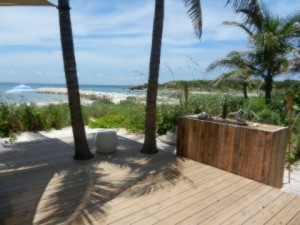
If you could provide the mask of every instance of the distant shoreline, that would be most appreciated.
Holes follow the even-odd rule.
[[[112,92],[108,92],[92,91],[80,90],[79,92],[81,97],[86,98],[91,100],[95,100],[103,98],[107,98],[113,102],[114,103],[120,103],[120,101],[123,101],[127,99],[127,97],[138,97],[138,95],[133,94],[129,94]],[[47,87],[45,88],[38,88],[36,91],[38,92],[36,93],[52,94],[67,95],[67,88],[59,88]]]
[[[117,104],[125,100],[129,97],[137,97],[143,99],[146,95],[146,91],[144,95],[130,94],[111,92],[89,91],[83,90],[79,90],[80,94],[81,97],[90,100],[95,100],[103,98],[106,98],[113,102]],[[36,89],[36,92],[39,93],[50,94],[67,95],[67,88],[62,88],[46,87],[44,88],[40,88]],[[212,95],[210,94],[217,95],[221,93],[219,92],[197,91],[190,91],[190,95],[191,94]],[[167,89],[162,89],[164,90],[159,90],[160,94],[171,94],[171,95],[176,93],[181,92],[181,90]],[[257,96],[259,94],[251,92],[247,94],[252,97]],[[158,100],[162,100],[166,98],[158,95]],[[242,95],[239,93],[234,93],[234,95]]]
[[[88,104],[94,101],[95,100],[99,100],[105,98],[116,104],[120,103],[122,101],[126,101],[128,97],[132,97],[137,99],[138,101],[145,102],[146,96],[146,92],[144,91],[140,91],[140,94],[129,94],[125,93],[109,92],[93,91],[79,90],[80,96],[83,98],[88,100],[89,102]],[[36,91],[37,93],[46,94],[67,95],[67,88],[61,88],[46,87],[42,88],[37,88]],[[174,104],[175,101],[177,104],[177,100],[175,99],[170,98],[170,96],[160,96],[160,94],[157,97],[158,102],[169,102],[173,104]],[[164,92],[161,93],[162,94],[173,94],[172,90]]]

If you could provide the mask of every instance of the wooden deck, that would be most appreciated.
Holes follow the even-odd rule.
[[[142,155],[139,151],[142,147],[141,143],[119,136],[119,144],[117,153],[111,156],[96,154],[95,158],[89,161],[76,161],[72,159],[73,154],[72,139],[48,139],[41,141],[14,144],[6,151],[0,152],[0,224],[146,224],[229,224],[300,224],[300,197],[224,171],[194,161],[176,157],[173,153],[173,149],[165,145],[161,145],[161,150],[158,154],[151,156]],[[92,141],[89,141],[93,150]]]

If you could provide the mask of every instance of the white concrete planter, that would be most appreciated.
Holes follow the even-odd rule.
[[[117,143],[117,135],[115,131],[111,130],[107,130],[103,131],[100,131],[96,133],[95,140],[96,152],[106,154],[112,153],[116,151]]]

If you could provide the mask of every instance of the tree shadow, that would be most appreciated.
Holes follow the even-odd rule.
[[[157,192],[166,190],[176,184],[179,180],[186,179],[193,185],[192,181],[182,175],[181,170],[185,159],[177,157],[173,154],[174,146],[162,145],[158,154],[152,155],[145,155],[139,152],[143,144],[125,137],[118,136],[118,149],[113,155],[103,155],[96,153],[94,159],[86,161],[73,161],[73,145],[72,138],[56,139],[46,138],[42,140],[33,142],[12,144],[6,151],[0,153],[0,224],[7,224],[62,223],[71,223],[75,221],[83,221],[88,223],[93,221],[93,213],[99,217],[104,218],[116,201],[120,204],[124,204],[128,198],[150,195]],[[93,135],[88,135],[88,141],[93,153],[95,148],[93,141]]]

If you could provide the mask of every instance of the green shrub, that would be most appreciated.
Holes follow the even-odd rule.
[[[144,123],[143,120],[136,120],[135,116],[131,115],[117,114],[109,114],[111,115],[106,115],[96,120],[89,123],[89,127],[94,128],[126,128],[128,131],[136,133],[137,132],[142,132],[144,127]]]
[[[125,120],[128,118],[124,115],[116,114],[112,114],[110,115],[106,115],[94,121],[91,121],[89,124],[90,127],[93,128],[112,128],[125,127]]]
[[[283,123],[281,121],[280,115],[276,111],[272,111],[270,108],[266,108],[261,111],[257,113],[258,118],[257,122],[261,123],[270,124],[279,125],[283,125]]]
[[[37,106],[33,104],[29,105],[25,104],[21,104],[19,108],[18,110],[19,110],[21,116],[22,130],[25,131],[31,131],[35,132],[41,130],[43,130],[44,127],[43,124],[45,121],[45,117],[43,120],[41,114],[41,113]]]
[[[221,115],[223,98],[221,95],[207,95],[193,94],[189,96],[188,105],[188,109],[186,109],[184,97],[181,95],[179,95],[179,104],[172,105],[168,104],[163,104],[158,107],[157,130],[158,134],[163,134],[167,132],[165,131],[172,130],[176,126],[177,120],[180,116],[188,114],[198,114],[201,112],[206,112],[212,116],[217,116]],[[243,105],[243,101],[242,97],[238,97],[226,96],[228,104],[228,112],[237,111]]]
[[[13,105],[11,105],[0,103],[0,137],[9,137],[18,132],[23,128],[20,127],[22,127],[20,119],[18,113],[16,113],[15,106]]]
[[[47,106],[42,108],[41,107],[41,111],[43,118],[47,118],[46,119],[43,124],[43,128],[46,130],[48,130],[52,128],[57,129],[61,129],[66,126],[70,125],[70,117],[69,108],[67,104],[55,105],[56,104],[51,104]]]
[[[289,151],[287,151],[285,157],[286,157],[286,161],[291,163],[292,164],[296,162],[296,161],[300,159],[300,138],[299,133],[295,133],[293,132],[291,136],[291,142],[290,157],[289,155]]]
[[[90,105],[86,105],[82,106],[83,115],[85,124],[88,124],[91,119],[96,119],[108,114],[117,114],[118,110],[115,104],[107,102],[95,101]]]
[[[183,115],[186,113],[184,108],[183,105],[169,105],[165,104],[159,106],[157,116],[157,133],[160,134],[164,134],[168,131],[174,129],[175,125],[176,127],[178,117]]]
[[[250,111],[252,111],[256,113],[261,111],[265,109],[266,107],[265,103],[265,99],[260,97],[254,97],[256,98],[252,98],[248,100],[248,105],[247,103],[246,108]]]
[[[166,131],[174,129],[176,125],[178,117],[188,114],[197,114],[204,111],[213,116],[220,116],[222,109],[222,102],[225,97],[228,105],[228,112],[235,112],[241,109],[249,113],[245,119],[252,121],[277,125],[287,125],[287,113],[285,99],[285,95],[276,95],[273,99],[273,104],[266,106],[263,97],[257,97],[246,99],[236,96],[217,94],[204,95],[198,94],[189,94],[188,109],[186,109],[185,100],[182,88],[176,92],[171,96],[177,101],[168,101],[157,106],[157,132],[163,135]],[[59,129],[70,125],[70,117],[69,108],[67,104],[41,106],[21,104],[20,106],[4,104],[0,104],[0,137],[8,137],[16,133],[23,131],[33,131],[55,129]],[[145,103],[141,103],[140,98],[130,97],[125,101],[121,101],[120,104],[115,104],[106,99],[102,99],[95,101],[90,105],[86,105],[82,106],[84,119],[84,123],[92,127],[113,128],[123,127],[132,132],[141,132],[144,130],[145,114]],[[300,133],[300,118],[296,121],[293,133]],[[297,100],[295,102],[294,108],[298,106]],[[174,83],[174,85],[184,85],[179,82],[178,84]],[[209,84],[207,81],[200,85]],[[294,113],[299,112],[295,109]]]
[[[95,128],[97,127],[102,128],[117,128],[121,127],[126,129],[131,132],[142,132],[144,128],[145,105],[138,102],[136,102],[134,98],[129,98],[128,100],[122,101],[118,104],[114,104],[98,102],[94,103],[90,106],[85,106],[84,109],[85,118],[89,119],[97,119],[88,123],[89,126]]]
[[[24,131],[32,131],[34,132],[42,130],[59,129],[70,125],[70,120],[69,109],[67,104],[57,105],[38,106],[34,104],[26,105],[28,104],[22,104],[18,106],[1,103],[0,106],[0,137],[11,137],[15,134]]]
[[[196,114],[202,112],[206,112],[211,115],[214,116],[220,115],[222,106],[222,96],[220,95],[203,95],[197,94],[195,95],[190,95],[189,102],[188,110],[188,114]]]
[[[100,97],[96,97],[94,102],[92,103],[95,104],[114,104],[111,99],[112,98],[110,98],[106,96],[102,96]]]

